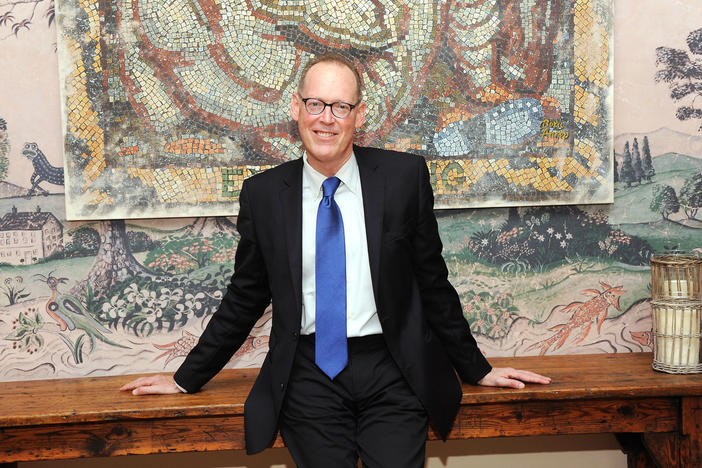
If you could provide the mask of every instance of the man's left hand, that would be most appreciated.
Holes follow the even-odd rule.
[[[552,379],[533,372],[524,370],[518,370],[511,368],[494,368],[477,383],[482,386],[503,387],[521,389],[525,387],[525,383],[549,384]]]

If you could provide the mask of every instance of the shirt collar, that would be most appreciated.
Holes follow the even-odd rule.
[[[343,166],[339,169],[335,175],[341,180],[342,185],[347,187],[351,192],[356,194],[360,193],[360,176],[357,162],[353,151],[351,156]],[[303,168],[303,183],[305,187],[312,190],[316,193],[321,193],[322,187],[322,183],[328,178],[320,173],[311,166],[308,161],[308,156],[305,151],[303,158],[304,165]]]

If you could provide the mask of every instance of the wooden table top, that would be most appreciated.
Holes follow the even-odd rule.
[[[0,428],[37,425],[76,423],[117,420],[243,415],[245,400],[259,369],[222,370],[200,393],[135,397],[128,392],[119,392],[120,386],[136,377],[135,375],[9,382],[0,383]],[[606,354],[500,358],[490,358],[491,365],[498,367],[513,367],[532,371],[552,377],[551,385],[531,384],[520,390],[463,385],[463,405],[513,402],[529,400],[564,400],[610,398],[670,397],[702,395],[702,374],[675,375],[656,372],[651,367],[653,358],[651,353]]]

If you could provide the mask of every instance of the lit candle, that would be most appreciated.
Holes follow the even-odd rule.
[[[661,307],[658,312],[657,328],[660,334],[658,341],[660,345],[656,349],[657,360],[663,364],[677,366],[683,365],[688,366],[699,364],[700,336],[700,323],[699,310],[688,307]]]

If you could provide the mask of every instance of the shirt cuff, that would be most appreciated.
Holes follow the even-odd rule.
[[[181,386],[174,380],[174,382],[177,388],[183,393],[188,393],[187,390],[186,390]]]

